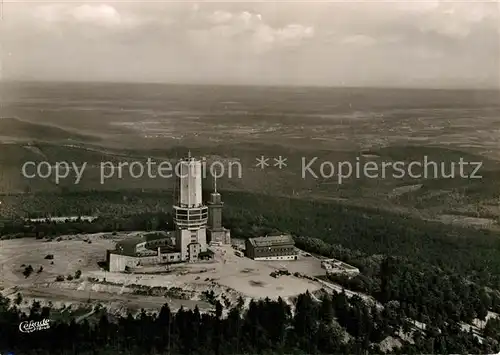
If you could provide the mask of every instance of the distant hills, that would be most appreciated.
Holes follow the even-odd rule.
[[[94,136],[80,134],[54,126],[25,121],[14,117],[0,117],[0,142],[18,142],[41,141],[57,143],[62,142],[76,141],[85,142],[96,142],[100,140]]]
[[[238,146],[226,145],[213,145],[190,149],[193,155],[207,157],[207,165],[215,160],[224,162],[227,170],[229,160],[241,164],[241,177],[236,164],[232,166],[231,177],[227,173],[217,181],[219,188],[223,190],[254,192],[275,196],[289,196],[301,199],[337,200],[343,203],[384,209],[406,213],[428,219],[446,220],[440,215],[459,215],[496,221],[500,212],[498,205],[500,189],[497,179],[500,174],[500,163],[473,154],[440,147],[395,146],[367,151],[339,151],[284,147],[279,145],[261,145],[243,144]],[[132,178],[128,167],[124,167],[121,179],[117,173],[101,183],[101,163],[108,162],[115,164],[138,161],[145,166],[148,158],[158,163],[167,160],[173,163],[188,152],[188,148],[181,146],[163,149],[112,149],[101,146],[98,138],[80,134],[57,127],[27,122],[14,118],[1,118],[0,129],[3,142],[0,146],[0,194],[19,194],[51,191],[61,193],[69,191],[149,189],[167,190],[173,188],[175,180],[161,177],[152,178],[146,174],[141,178]],[[483,178],[478,180],[458,178],[450,179],[433,179],[395,178],[389,175],[384,178],[350,177],[339,183],[336,175],[330,178],[321,177],[315,178],[308,174],[302,176],[302,158],[307,162],[314,158],[318,159],[311,169],[319,176],[321,162],[349,162],[353,165],[371,161],[376,163],[421,161],[425,155],[428,160],[449,165],[461,158],[466,161],[483,161],[483,166],[480,172]],[[76,185],[74,173],[57,185],[53,179],[28,179],[22,176],[21,168],[26,161],[37,163],[45,161],[53,165],[62,161],[73,163],[79,167],[87,163],[81,182]],[[262,155],[269,158],[269,166],[262,170],[256,166],[256,158]],[[274,157],[286,157],[287,166],[280,169],[274,165]],[[214,184],[209,175],[205,182],[207,190]]]

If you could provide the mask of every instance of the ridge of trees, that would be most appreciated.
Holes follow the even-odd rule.
[[[461,323],[470,324],[475,317],[485,321],[489,311],[500,313],[500,253],[498,236],[491,232],[452,227],[413,219],[400,215],[321,202],[274,198],[234,193],[225,193],[224,225],[231,229],[233,237],[249,237],[263,235],[277,230],[294,234],[297,247],[309,252],[340,259],[360,268],[361,274],[353,278],[336,275],[329,278],[349,289],[371,295],[385,307],[380,311],[370,308],[355,297],[343,302],[349,305],[334,311],[336,323],[329,328],[319,321],[325,310],[319,311],[308,301],[303,301],[310,315],[304,318],[313,335],[306,335],[300,326],[294,327],[293,319],[298,315],[285,316],[269,305],[274,301],[266,301],[261,308],[256,300],[243,318],[252,317],[252,326],[258,326],[250,338],[255,339],[246,349],[238,336],[236,342],[240,353],[321,353],[334,347],[335,351],[322,353],[379,353],[378,343],[385,337],[401,335],[401,331],[413,333],[414,344],[402,341],[401,353],[491,353],[499,340],[500,322],[495,318],[488,319],[483,334],[485,341],[481,344],[472,332],[462,332]],[[157,209],[156,211],[130,215],[103,213],[94,221],[43,222],[7,221],[0,229],[0,234],[51,238],[62,234],[167,229],[173,224],[170,213]],[[216,329],[223,324],[244,334],[247,328],[226,325],[231,317],[223,320],[211,315],[200,315],[202,324]],[[217,334],[213,333],[201,339],[210,339],[210,344],[204,353],[230,353],[235,349],[223,350],[232,342],[216,343]],[[269,320],[285,317],[281,331],[268,329]],[[326,328],[329,335],[346,330],[352,338],[346,343],[339,342],[340,336],[326,337]],[[145,349],[134,342],[125,344],[117,339],[116,349]],[[179,315],[194,320],[196,332],[201,332],[197,316],[183,309]],[[183,339],[175,338],[170,353],[182,353]],[[143,322],[141,328],[146,329],[157,321],[154,317],[141,315]],[[415,330],[415,320],[428,325],[425,331]],[[141,206],[139,195],[143,202],[149,194],[138,195],[135,206]],[[120,332],[123,326],[109,325],[104,326]],[[84,201],[103,198],[97,196],[91,197],[87,194]],[[83,334],[92,333],[92,327],[82,329]],[[183,330],[176,328],[175,335],[181,337]],[[269,347],[279,339],[280,347]],[[298,340],[291,345],[289,338]],[[138,321],[129,319],[131,325]]]
[[[105,312],[100,312],[100,319],[93,325],[86,319],[79,323],[73,321],[52,323],[49,329],[30,333],[19,332],[18,326],[21,321],[49,319],[54,310],[34,302],[28,315],[21,313],[17,307],[4,298],[0,298],[0,350],[26,354],[106,354],[110,353],[133,354],[338,354],[385,354],[379,343],[388,337],[400,338],[401,347],[389,352],[405,354],[428,353],[442,354],[457,353],[493,353],[497,351],[500,331],[497,322],[489,321],[484,333],[485,339],[481,342],[472,332],[463,332],[456,322],[443,323],[440,328],[431,326],[424,330],[419,329],[405,317],[405,313],[398,302],[389,302],[383,310],[366,304],[359,296],[349,298],[343,292],[330,295],[323,293],[319,302],[309,293],[299,295],[292,309],[283,299],[273,300],[268,299],[251,301],[247,310],[241,309],[242,302],[228,310],[228,317],[223,317],[223,306],[218,302],[212,314],[203,314],[196,308],[192,310],[181,309],[174,314],[166,303],[156,315],[143,311],[137,316],[117,316],[115,321],[111,321]],[[410,335],[414,340],[406,340]]]
[[[295,235],[316,238],[333,245],[340,245],[354,254],[356,250],[368,255],[380,254],[402,256],[415,263],[429,264],[460,275],[480,284],[500,289],[500,236],[490,231],[456,227],[412,218],[402,215],[366,208],[347,206],[334,202],[323,202],[265,196],[241,192],[223,192],[224,205],[223,224],[232,230],[232,236],[244,238],[258,236],[277,230]],[[38,237],[51,237],[63,234],[166,229],[172,229],[171,202],[171,192],[132,191],[116,192],[89,191],[68,193],[59,195],[39,194],[24,196],[34,205],[24,212],[29,215],[36,211],[45,211],[52,215],[99,215],[98,219],[92,222],[78,221],[65,223],[49,222],[27,223],[22,219],[4,221],[0,226],[0,235],[10,235]]]

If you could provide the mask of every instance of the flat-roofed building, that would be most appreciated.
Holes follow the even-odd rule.
[[[122,240],[117,242],[114,250],[107,250],[107,256],[108,270],[112,272],[121,272],[126,270],[126,268],[133,269],[150,265],[157,265],[180,262],[181,261],[181,255],[172,242],[172,231],[165,233],[152,233],[140,235]]]
[[[245,250],[247,257],[257,260],[297,260],[298,253],[291,235],[275,235],[273,236],[268,236],[248,239],[245,244],[247,250]]]
[[[360,273],[359,269],[353,266],[336,259],[325,259],[321,261],[321,267],[326,270],[327,274],[341,274],[351,276],[355,276]]]

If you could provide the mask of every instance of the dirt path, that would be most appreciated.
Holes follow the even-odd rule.
[[[188,308],[193,308],[197,305],[201,309],[207,310],[212,309],[211,305],[203,301],[181,300],[155,296],[147,296],[128,294],[121,295],[102,292],[83,291],[75,290],[56,289],[44,288],[39,288],[33,289],[29,288],[20,290],[24,297],[52,300],[78,302],[85,303],[89,301],[93,303],[97,302],[102,303],[121,303],[125,308],[140,309],[158,310],[166,303],[175,310],[181,307]]]
[[[76,318],[75,322],[77,323],[81,322],[81,321],[95,313],[95,311],[93,308],[91,311],[77,318]]]

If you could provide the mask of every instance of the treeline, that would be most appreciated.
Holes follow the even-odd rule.
[[[338,245],[351,250],[358,250],[368,255],[395,255],[405,257],[412,262],[430,264],[441,269],[467,276],[470,280],[500,289],[500,236],[490,231],[456,227],[435,222],[431,222],[409,217],[404,215],[366,208],[347,206],[333,202],[323,202],[271,197],[236,193],[229,193],[224,195],[227,205],[225,212],[226,224],[235,235],[259,235],[264,230],[273,228],[299,236],[317,238],[329,244]]]
[[[0,220],[4,218],[9,220],[21,218],[59,217],[85,215],[101,215],[122,216],[145,213],[168,212],[172,211],[173,191],[154,191],[142,189],[134,190],[98,191],[70,191],[58,193],[51,193],[47,192],[19,194],[13,194],[0,196],[1,203],[0,208]]]
[[[0,298],[0,351],[24,354],[185,354],[328,354],[382,354],[387,353],[404,354],[497,353],[499,331],[497,324],[489,323],[488,334],[482,342],[470,332],[465,332],[455,323],[442,324],[439,329],[431,326],[423,331],[406,318],[398,302],[391,302],[383,309],[368,305],[358,296],[350,298],[343,293],[323,294],[319,300],[308,293],[298,296],[293,309],[281,299],[274,301],[268,299],[251,302],[247,310],[242,309],[243,301],[228,311],[227,317],[223,317],[224,307],[218,302],[212,314],[201,314],[197,308],[193,310],[182,309],[174,314],[166,303],[157,315],[144,312],[137,316],[118,317],[113,322],[103,313],[97,323],[91,326],[88,321],[52,324],[49,329],[26,334],[18,331],[19,323],[28,319],[38,321],[51,316],[52,309],[34,302],[29,315],[24,315],[4,298]],[[382,345],[388,336],[399,340],[393,350]]]
[[[489,310],[500,314],[500,292],[479,285],[456,273],[444,271],[429,264],[415,264],[403,257],[379,256],[369,256],[358,251],[354,252],[339,246],[329,245],[317,239],[296,237],[296,245],[301,249],[328,257],[341,259],[359,268],[361,273],[353,278],[345,275],[328,275],[329,280],[341,285],[350,290],[364,293],[372,296],[382,304],[392,301],[399,301],[405,315],[410,318],[427,324],[430,320],[435,321],[438,327],[447,322],[463,322],[470,325],[475,318],[485,321]]]
[[[238,193],[225,193],[224,225],[232,229],[233,238],[259,236],[277,230],[294,234],[297,246],[307,251],[343,260],[360,268],[361,274],[353,278],[330,277],[348,289],[370,294],[384,306],[383,311],[365,304],[357,297],[347,299],[341,294],[331,298],[333,312],[317,307],[327,307],[329,301],[315,302],[310,295],[301,296],[297,302],[297,312],[293,315],[283,302],[252,302],[248,313],[236,308],[226,320],[220,317],[221,308],[215,315],[199,315],[199,311],[181,311],[175,315],[164,309],[158,318],[143,313],[139,319],[126,318],[113,325],[104,318],[95,328],[87,324],[61,324],[54,328],[74,340],[56,339],[52,348],[42,340],[36,345],[54,353],[73,352],[75,342],[89,345],[81,351],[108,347],[111,353],[124,350],[128,353],[191,353],[196,354],[267,353],[381,353],[377,344],[388,336],[411,334],[415,344],[403,341],[400,353],[492,353],[500,333],[500,322],[493,317],[488,321],[482,335],[487,338],[481,345],[471,332],[463,332],[460,323],[472,323],[475,318],[486,319],[488,311],[500,312],[499,282],[500,270],[499,237],[489,232],[457,228],[408,218],[404,216],[329,203],[275,198]],[[27,223],[22,220],[6,221],[0,230],[0,234],[40,237],[72,233],[110,232],[122,230],[142,230],[171,229],[173,216],[166,210],[136,197],[135,206],[141,213],[116,215],[106,210],[98,210],[100,217],[92,222],[81,221]],[[0,315],[0,320],[15,319],[4,324],[15,324],[21,315],[4,305],[4,315]],[[325,312],[334,314],[335,321],[326,324],[323,318]],[[427,325],[426,331],[416,329],[412,321],[419,321]],[[308,333],[296,321],[301,313]],[[16,342],[20,336],[18,332],[6,338]],[[86,194],[84,200],[87,204],[93,199]],[[276,319],[283,328],[273,328]],[[170,324],[170,333],[165,333],[165,324]],[[114,202],[119,197],[110,193]],[[94,195],[101,202],[102,196]]]
[[[413,263],[430,264],[448,272],[455,273],[479,284],[500,288],[500,237],[493,232],[449,226],[436,222],[430,222],[384,211],[343,205],[335,202],[322,202],[266,196],[241,192],[222,192],[224,202],[223,223],[232,230],[232,236],[244,238],[258,236],[278,230],[296,235],[317,238],[331,245],[339,245],[352,251],[357,249],[367,255],[395,255],[405,257]],[[102,217],[91,224],[68,224],[70,231],[63,225],[43,227],[33,230],[26,229],[23,220],[14,224],[6,220],[2,229],[0,224],[0,234],[28,233],[32,236],[41,228],[43,233],[54,235],[73,231],[77,233],[123,230],[148,230],[171,228],[172,191],[146,191],[76,192],[58,195],[42,194],[10,197],[18,200],[5,199],[2,208],[7,204],[17,204],[25,217],[55,216],[96,215]]]
[[[39,221],[31,221],[20,219],[10,221],[6,221],[0,224],[0,235],[9,236],[10,238],[27,237],[43,238],[48,237],[55,237],[68,234],[93,233],[123,231],[154,231],[160,229],[165,229],[172,228],[173,224],[172,215],[169,213],[157,212],[159,213],[148,213],[118,216],[102,216],[90,221],[80,217],[72,219],[67,219],[63,221],[56,221],[49,218]]]

